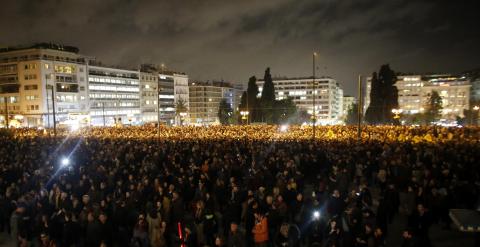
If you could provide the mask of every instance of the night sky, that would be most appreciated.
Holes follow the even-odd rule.
[[[357,74],[370,74],[382,64],[388,62],[395,71],[408,72],[458,72],[480,67],[480,1],[452,1],[352,0],[348,1],[330,0],[232,0],[149,0],[145,1],[123,0],[78,0],[74,1],[52,0],[2,0],[0,4],[0,47],[37,42],[56,42],[79,47],[82,54],[94,56],[105,63],[132,67],[139,63],[164,63],[169,68],[188,73],[192,79],[246,82],[252,74],[262,78],[265,67],[270,66],[274,76],[304,76],[312,74],[311,55],[314,50],[319,53],[317,74],[331,76],[341,82],[347,94],[354,94]]]

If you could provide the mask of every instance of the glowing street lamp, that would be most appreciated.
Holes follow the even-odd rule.
[[[319,211],[315,211],[314,210],[313,215],[314,220],[316,220],[320,219],[320,212]]]
[[[249,111],[241,111],[240,113],[242,117],[242,121],[243,119],[248,125],[248,121]]]
[[[66,167],[70,164],[70,160],[66,157],[64,157],[61,161],[61,163],[62,167]]]
[[[289,126],[287,125],[281,125],[280,128],[281,133],[282,132],[286,132],[287,131]]]
[[[392,113],[395,114],[394,119],[398,119],[400,118],[400,114],[404,111],[401,109],[392,109]]]

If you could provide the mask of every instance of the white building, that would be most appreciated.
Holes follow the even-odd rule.
[[[148,71],[144,70],[143,65],[140,74],[140,105],[141,109],[142,123],[157,122],[159,109],[158,107],[159,89],[158,74],[154,71]]]
[[[85,57],[78,54],[78,49],[74,47],[43,43],[24,47],[4,48],[0,49],[0,100],[2,106],[7,102],[8,115],[10,120],[15,119],[20,126],[53,126],[53,102],[52,87],[55,100],[56,123],[61,124],[67,123],[72,120],[84,122],[88,122],[87,116],[88,112],[87,85],[87,71],[85,63]],[[2,124],[5,124],[5,107],[1,106]]]
[[[430,96],[433,91],[437,91],[442,98],[442,118],[454,121],[457,116],[464,117],[463,110],[469,109],[470,91],[471,84],[465,76],[455,76],[447,74],[442,74],[438,75],[399,75],[395,84],[398,91],[398,101],[399,107],[403,112],[403,114],[414,114],[424,112]],[[370,91],[367,89],[371,88],[371,79],[370,76],[367,80],[365,100],[365,112],[369,105],[370,100]]]
[[[320,124],[336,124],[340,120],[343,110],[343,91],[337,81],[329,77],[315,78],[315,110],[317,118],[317,122]],[[288,98],[292,98],[298,108],[306,111],[310,114],[313,114],[313,78],[304,77],[302,78],[274,78],[273,81],[276,99],[280,100]],[[259,93],[258,97],[260,97],[263,87],[264,82],[263,79],[256,82],[259,88]]]
[[[183,102],[187,110],[187,115],[185,116],[180,116],[176,114],[175,122],[178,126],[181,122],[184,124],[189,124],[190,122],[189,111],[190,106],[189,99],[189,90],[188,77],[189,76],[184,73],[170,72],[172,73],[163,73],[166,74],[162,76],[168,77],[172,77],[174,82],[174,101],[175,105],[179,104],[179,102]]]
[[[190,116],[192,124],[203,125],[219,124],[218,112],[220,103],[222,99],[225,99],[233,111],[235,109],[237,90],[231,84],[223,82],[191,82],[189,91],[190,99]]]
[[[140,97],[139,72],[135,70],[130,70],[90,65],[88,68],[88,80],[89,100],[91,123],[93,125],[112,125],[116,123],[127,124],[140,124],[142,120],[140,105]]]

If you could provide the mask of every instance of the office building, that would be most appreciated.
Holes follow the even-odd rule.
[[[318,124],[335,124],[340,121],[343,110],[343,91],[337,81],[331,78],[325,77],[315,79],[315,113]],[[292,98],[298,108],[305,111],[309,114],[313,114],[313,100],[314,96],[313,85],[313,77],[302,77],[300,78],[273,78],[273,82],[275,91],[275,96],[277,100]],[[259,88],[259,93],[258,97],[260,97],[263,88],[264,80],[258,80],[257,84]]]
[[[140,124],[142,121],[140,102],[139,72],[135,70],[129,70],[102,66],[88,65],[88,81],[90,116],[92,125],[100,125],[127,124],[129,125]]]
[[[192,82],[189,87],[190,103],[190,119],[192,124],[201,125],[219,124],[218,112],[220,103],[222,99],[225,99],[232,109],[233,111],[236,106],[236,89],[230,83],[220,82]]]
[[[398,91],[398,99],[399,109],[401,109],[403,114],[412,114],[423,113],[428,105],[428,101],[432,92],[436,90],[442,99],[442,119],[449,120],[455,120],[457,116],[462,118],[464,115],[463,110],[469,109],[470,93],[471,84],[465,76],[456,76],[448,74],[429,74],[427,75],[398,75],[395,85]],[[367,89],[367,93],[365,96],[365,110],[369,107],[369,92]],[[370,88],[371,78],[367,78],[367,88]]]
[[[189,95],[189,88],[188,77],[185,73],[171,72],[163,72],[160,78],[173,78],[174,86],[174,101],[176,109],[179,105],[183,105],[186,110],[185,115],[181,117],[180,113],[175,115],[175,125],[186,124],[190,124],[189,108],[190,110]]]
[[[56,122],[60,125],[74,120],[80,123],[88,123],[87,73],[85,56],[80,56],[78,48],[53,44],[40,43],[35,45],[4,48],[0,49],[0,97],[1,105],[6,107],[1,107],[2,123],[6,123],[5,119],[6,109],[10,120],[15,119],[20,126],[53,126],[53,99],[55,99]]]

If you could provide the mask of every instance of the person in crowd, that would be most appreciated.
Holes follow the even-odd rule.
[[[267,218],[265,216],[262,211],[258,211],[254,213],[255,219],[255,225],[252,231],[254,238],[255,246],[258,247],[264,247],[268,246],[269,237],[268,224]]]

